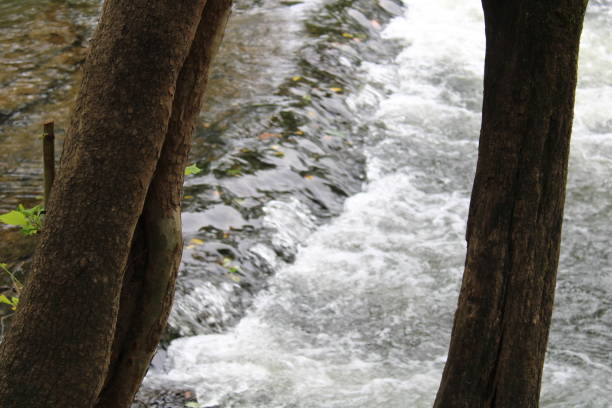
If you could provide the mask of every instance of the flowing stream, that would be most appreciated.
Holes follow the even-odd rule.
[[[137,407],[184,407],[189,400],[207,408],[313,408],[430,407],[434,400],[446,356],[465,256],[465,228],[478,142],[484,50],[484,29],[480,1],[454,0],[237,0],[194,137],[192,159],[203,171],[186,179],[183,220],[186,244],[169,331],[145,381]],[[611,0],[591,0],[583,32],[563,238],[556,299],[541,397],[542,407],[609,408],[612,389],[612,270],[610,245],[612,194],[612,7]],[[33,145],[41,121],[53,117],[61,143],[80,65],[99,10],[99,0],[5,0],[0,3],[0,142],[0,207],[4,212],[19,203],[34,204],[41,190],[39,152]]]
[[[401,9],[394,3],[385,3],[396,15],[384,29],[374,48],[386,50],[377,58],[364,59],[353,81],[354,90],[342,102],[350,112],[365,158],[366,181],[361,191],[347,199],[336,217],[317,227],[312,214],[299,198],[265,204],[263,224],[276,228],[272,239],[297,246],[293,263],[278,262],[279,246],[258,244],[253,249],[275,273],[268,288],[258,293],[245,316],[230,330],[172,340],[166,355],[150,373],[146,385],[193,389],[202,407],[296,408],[427,407],[433,403],[445,359],[464,260],[464,234],[479,133],[484,44],[484,31],[480,2],[441,0],[407,0]],[[608,407],[612,393],[612,337],[610,233],[612,162],[612,40],[612,5],[606,1],[591,1],[583,35],[562,252],[555,309],[541,397],[542,407]],[[338,66],[346,56],[338,53]],[[304,18],[298,13],[291,20]]]

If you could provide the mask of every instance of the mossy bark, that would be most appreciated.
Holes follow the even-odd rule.
[[[448,359],[434,407],[537,407],[544,359],[552,310],[558,262],[573,111],[579,41],[587,0],[540,1],[522,0],[515,1],[483,0],[487,38],[485,68],[483,112],[477,168],[470,206],[467,233],[468,248],[462,286],[454,324]]]
[[[171,2],[156,0],[107,0],[84,67],[81,86],[74,110],[45,222],[28,280],[11,330],[0,347],[0,401],[6,407],[128,407],[146,370],[167,318],[182,247],[180,225],[180,195],[190,140],[211,60],[220,40],[231,1],[225,0],[186,0]],[[212,23],[219,17],[208,12],[215,7],[224,9],[223,20]],[[203,32],[214,32],[214,41],[203,42]]]

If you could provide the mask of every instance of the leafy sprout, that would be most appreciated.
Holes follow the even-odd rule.
[[[44,216],[44,209],[41,205],[37,205],[31,208],[27,209],[21,204],[19,204],[16,210],[0,215],[0,222],[10,225],[20,226],[21,232],[25,235],[33,235],[38,233],[42,227],[42,224]]]
[[[184,174],[187,175],[194,175],[199,173],[203,170],[199,168],[198,168],[196,164],[193,164],[186,167],[185,170]]]
[[[0,263],[0,268],[7,274],[8,274],[12,282],[14,288],[18,296],[11,296],[10,298],[5,295],[0,295],[0,303],[6,304],[10,306],[12,310],[16,310],[19,300],[19,296],[23,286],[22,284],[8,268],[6,263]]]

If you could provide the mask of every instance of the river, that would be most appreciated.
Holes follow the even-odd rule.
[[[300,408],[431,407],[444,365],[465,255],[465,227],[479,134],[484,42],[481,2],[441,0],[313,1],[238,1],[213,75],[209,94],[195,134],[192,158],[205,171],[186,180],[183,220],[186,243],[169,333],[145,381],[143,394],[155,395],[149,407],[182,406],[187,395],[202,407],[245,408]],[[541,397],[543,408],[608,407],[612,390],[612,268],[610,251],[612,192],[612,3],[591,0],[582,38],[576,106],[558,284]],[[2,133],[15,164],[6,171],[3,204],[30,200],[39,193],[37,164],[23,128],[31,133],[46,111],[56,106],[58,121],[66,117],[74,73],[66,66],[67,73],[60,75],[62,86],[47,85],[44,102],[34,97],[3,111]],[[78,59],[94,20],[97,2],[73,1],[70,9],[50,1],[30,6],[34,23],[41,10],[52,10],[72,28],[71,48],[57,55]],[[38,72],[50,75],[44,64],[34,62],[10,83]],[[55,31],[40,37],[51,40]]]

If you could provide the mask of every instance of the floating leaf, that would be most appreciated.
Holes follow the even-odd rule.
[[[302,177],[309,180],[310,180],[314,178],[314,176],[310,174],[307,174]]]
[[[238,273],[239,271],[237,267],[233,266],[231,267],[229,267],[228,270],[229,273]]]
[[[347,33],[342,33],[342,36],[346,38],[353,38],[354,36],[353,34]]]
[[[303,135],[304,133],[303,131],[299,130],[298,130],[293,133],[296,135]]]
[[[184,174],[186,175],[197,174],[201,172],[202,170],[199,168],[198,168],[196,164],[192,164],[192,165],[186,167],[185,170]]]
[[[339,93],[343,91],[343,89],[339,87],[333,87],[329,88],[329,89],[334,92]]]
[[[20,211],[11,211],[8,213],[0,215],[0,222],[10,225],[14,225],[23,227],[28,225],[28,221],[26,216]]]
[[[186,402],[185,405],[186,408],[199,408],[202,406],[197,402]]]
[[[230,276],[229,274],[230,280],[231,278],[234,282],[239,283],[241,280],[240,276],[233,274],[231,274]]]
[[[302,77],[300,76],[294,76],[290,79],[292,79],[292,81],[295,81],[293,82],[301,80]]]
[[[185,199],[192,199],[195,197],[191,195],[186,195],[182,198]]]

